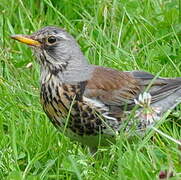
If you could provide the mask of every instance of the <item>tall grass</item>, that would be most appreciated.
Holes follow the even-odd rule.
[[[153,130],[148,131],[144,137],[134,137],[129,141],[126,135],[121,133],[117,139],[117,143],[107,148],[103,148],[98,151],[97,156],[92,157],[87,148],[77,143],[73,143],[67,138],[60,134],[51,124],[41,108],[39,101],[39,67],[36,63],[29,48],[10,39],[8,35],[16,33],[29,34],[42,27],[48,25],[55,25],[63,27],[76,38],[90,63],[114,68],[122,70],[132,70],[136,69],[148,71],[154,74],[160,73],[161,76],[172,77],[181,76],[181,54],[180,45],[181,21],[179,18],[181,13],[180,9],[179,0],[83,0],[85,1],[77,0],[72,1],[68,0],[10,0],[0,0],[0,37],[1,35],[0,44],[0,179],[104,179],[157,179],[158,175],[161,170],[174,171],[174,179],[181,179],[181,153],[178,149],[178,144]],[[167,117],[157,127],[160,131],[175,139],[180,139],[181,133],[180,122],[181,118],[180,108],[178,107]],[[34,65],[30,68],[25,67],[30,61]]]

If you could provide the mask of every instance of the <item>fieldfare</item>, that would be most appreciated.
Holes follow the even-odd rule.
[[[39,62],[41,71],[40,79],[41,89],[40,95],[41,103],[46,114],[54,125],[72,139],[87,145],[91,148],[95,148],[99,145],[106,145],[114,141],[116,134],[124,128],[127,131],[135,125],[136,131],[141,131],[155,124],[166,111],[173,108],[180,102],[181,92],[181,78],[163,78],[157,77],[149,73],[141,71],[127,71],[123,72],[109,68],[94,65],[90,65],[80,49],[79,45],[73,37],[64,30],[57,27],[48,26],[30,35],[16,35],[10,36],[14,39],[31,46],[35,53]],[[128,116],[136,106],[138,107],[135,111],[135,115],[130,120]]]

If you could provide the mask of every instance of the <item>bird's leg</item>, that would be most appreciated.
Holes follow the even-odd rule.
[[[89,147],[89,152],[90,150],[91,155],[95,156],[96,152],[97,154],[98,148],[96,147]]]

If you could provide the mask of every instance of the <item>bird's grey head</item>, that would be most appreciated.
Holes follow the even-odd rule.
[[[58,64],[64,64],[66,63],[73,58],[75,58],[74,61],[76,61],[82,54],[77,43],[74,38],[70,35],[64,30],[56,27],[52,27],[50,26],[42,29],[32,35],[33,39],[41,43],[40,49],[35,46],[34,49],[37,55],[41,62],[39,63],[49,62],[47,63]]]
[[[70,77],[70,71],[74,72],[79,71],[85,67],[86,69],[88,65],[88,64],[79,47],[79,46],[74,38],[64,30],[60,28],[52,26],[47,26],[34,33],[31,35],[18,35],[10,36],[14,39],[29,45],[33,48],[41,66],[41,70],[44,71],[47,69],[53,74],[57,74],[63,70],[69,68],[67,72],[68,73]]]

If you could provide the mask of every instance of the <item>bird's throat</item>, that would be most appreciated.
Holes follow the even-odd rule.
[[[92,70],[88,64],[79,66],[75,66],[77,65],[75,64],[72,65],[67,62],[65,63],[57,64],[53,64],[47,63],[42,65],[41,68],[41,84],[47,83],[49,81],[53,78],[54,79],[58,82],[68,84],[77,84],[78,82],[85,81],[89,79],[90,79],[91,74]]]

